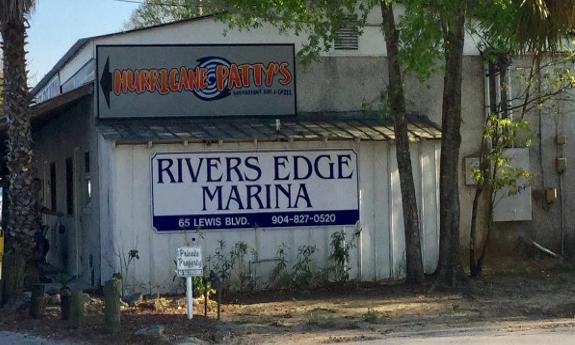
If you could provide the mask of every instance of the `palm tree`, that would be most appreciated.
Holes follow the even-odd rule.
[[[554,51],[560,48],[565,39],[569,34],[573,34],[575,29],[575,0],[523,0],[520,4],[518,10],[518,20],[516,24],[515,31],[518,48],[533,51]]]
[[[26,59],[25,55],[26,17],[34,6],[35,0],[0,0],[0,31],[3,42],[2,46],[4,54],[3,74],[4,78],[3,95],[3,111],[7,125],[7,151],[6,158],[9,175],[8,210],[9,218],[7,224],[8,239],[4,262],[5,268],[5,296],[9,298],[16,296],[23,291],[25,274],[33,271],[34,233],[36,224],[36,207],[35,196],[32,189],[33,178],[32,169],[32,147],[30,115],[30,107],[31,99],[27,84]]]

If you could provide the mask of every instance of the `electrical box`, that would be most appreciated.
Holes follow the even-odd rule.
[[[548,188],[546,189],[545,190],[545,200],[548,205],[552,204],[557,200],[558,196],[557,189],[555,188]]]
[[[493,213],[493,221],[497,222],[508,221],[527,221],[532,220],[532,208],[531,187],[527,179],[518,180],[519,192],[509,196],[509,188],[503,188],[496,192]],[[510,159],[509,164],[527,171],[530,169],[529,158],[529,148],[511,148],[504,151],[504,155]]]
[[[556,144],[559,145],[565,145],[567,139],[565,135],[557,135],[556,138]]]
[[[557,172],[561,174],[562,173],[566,170],[567,164],[567,159],[564,157],[560,157],[556,159],[556,168]]]

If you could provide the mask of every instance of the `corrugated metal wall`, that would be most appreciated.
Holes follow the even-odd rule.
[[[181,145],[159,145],[151,147],[143,145],[101,145],[102,150],[107,150],[111,158],[110,164],[104,165],[101,171],[105,188],[100,192],[105,194],[102,199],[108,202],[108,211],[102,213],[102,224],[106,224],[102,236],[102,281],[108,280],[115,271],[119,271],[118,255],[126,255],[130,249],[139,249],[140,259],[133,262],[127,282],[136,289],[147,292],[172,291],[180,284],[172,281],[176,248],[184,245],[191,240],[192,234],[175,233],[167,234],[156,233],[151,224],[151,205],[150,158],[156,152],[195,152],[207,150],[248,150],[269,149],[352,148],[358,153],[360,214],[362,232],[357,247],[351,251],[350,263],[351,267],[350,276],[365,281],[399,279],[405,276],[405,247],[399,178],[395,156],[395,147],[385,142],[347,142],[244,143],[234,143],[208,146],[199,144]],[[245,270],[251,267],[260,278],[258,286],[265,286],[268,277],[275,264],[273,260],[280,245],[285,244],[288,249],[287,255],[290,265],[294,263],[297,256],[298,248],[304,245],[317,245],[313,263],[317,270],[328,266],[330,247],[330,235],[343,228],[350,235],[355,231],[355,227],[330,226],[326,227],[229,230],[210,230],[204,232],[205,237],[199,240],[203,250],[204,259],[213,255],[220,242],[224,240],[228,253],[234,244],[241,241],[257,251],[259,263],[249,263],[252,258],[249,250],[245,260]],[[439,141],[425,141],[412,144],[412,159],[423,232],[423,253],[426,273],[434,272],[438,256],[438,193]]]

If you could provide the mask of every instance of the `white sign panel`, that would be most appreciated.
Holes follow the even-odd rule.
[[[237,152],[159,153],[151,158],[153,210],[153,225],[157,231],[180,231],[192,229],[211,229],[337,225],[355,225],[359,219],[358,180],[357,158],[354,150],[342,149],[329,150],[267,151]]]
[[[182,247],[177,249],[177,256],[176,263],[177,267],[176,272],[180,277],[203,276],[203,268],[201,248],[199,247]]]

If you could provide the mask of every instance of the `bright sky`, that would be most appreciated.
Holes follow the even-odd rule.
[[[124,25],[128,20],[132,12],[138,5],[134,3],[119,2],[112,0],[37,0],[38,4],[31,16],[27,50],[29,51],[28,58],[29,79],[31,86],[35,85],[54,65],[77,40],[81,38],[121,31]]]

